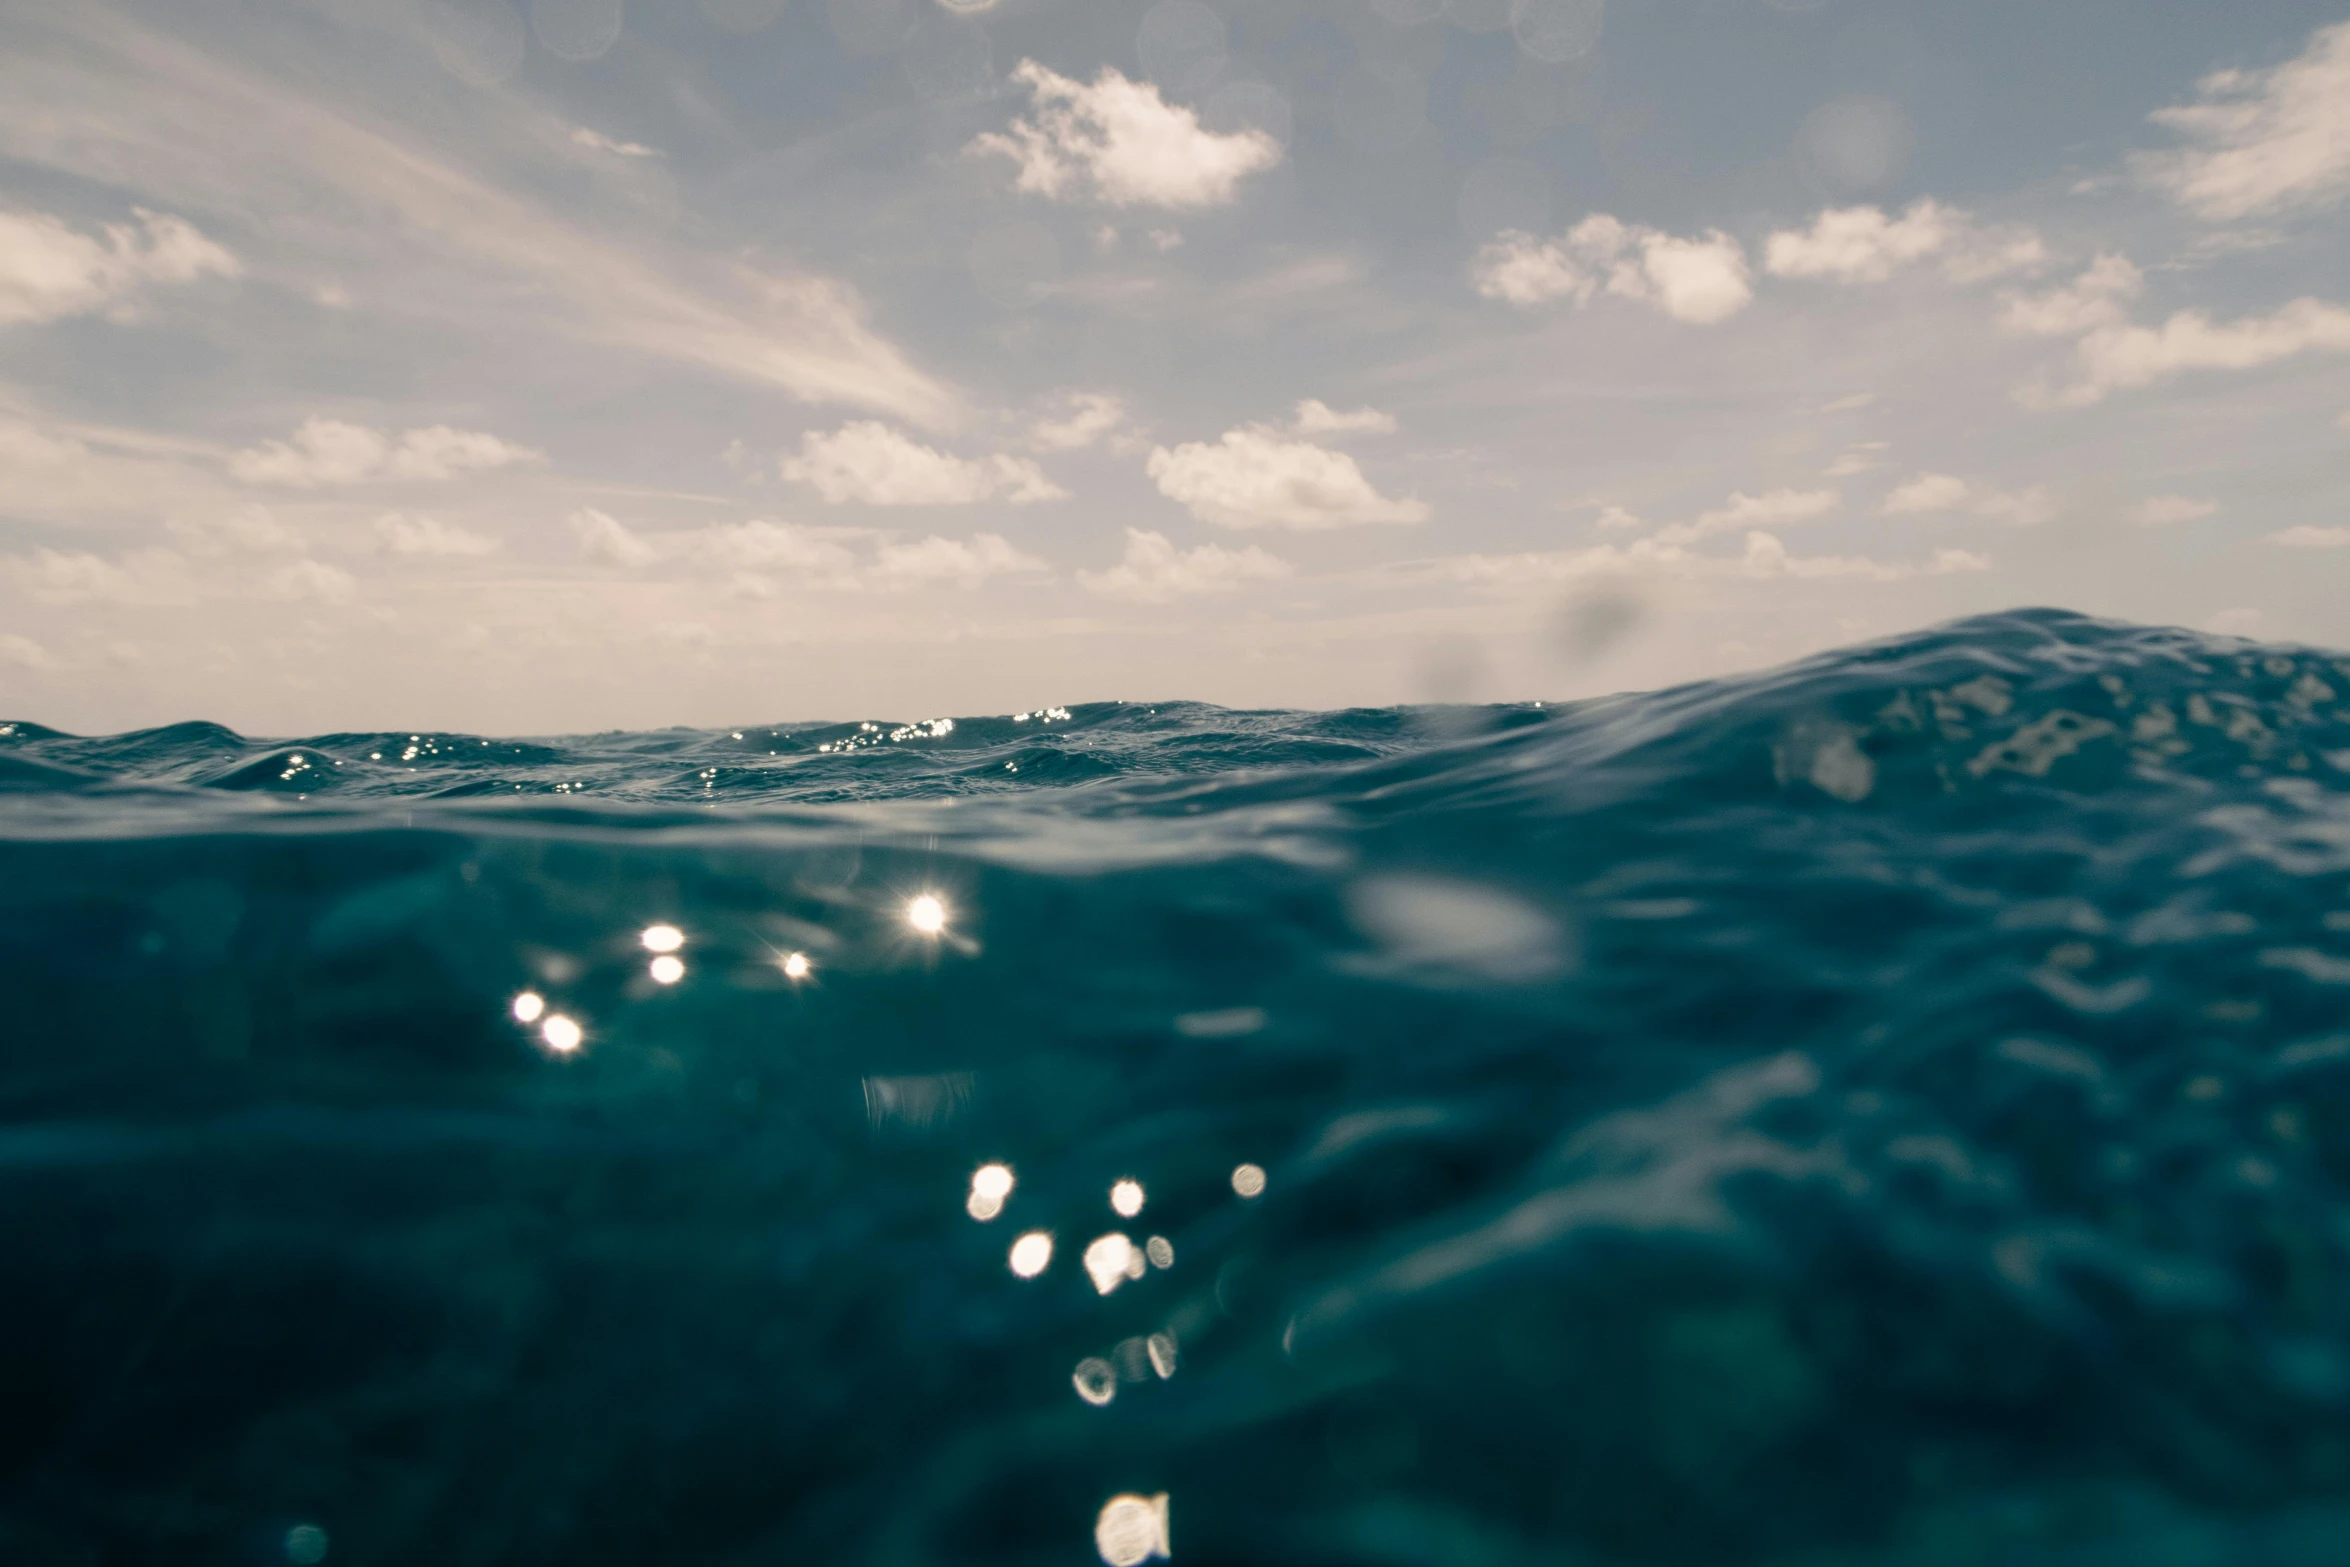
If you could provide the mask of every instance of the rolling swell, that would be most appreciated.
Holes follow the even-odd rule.
[[[1182,703],[524,741],[403,733],[255,742],[207,724],[88,739],[17,725],[0,737],[0,1238],[14,1278],[0,1305],[12,1406],[0,1429],[0,1558],[28,1561],[269,1561],[297,1522],[327,1530],[335,1562],[1083,1561],[1111,1496],[1168,1494],[1174,1560],[1249,1562],[2334,1562],[2350,1529],[2350,659],[2035,611],[1967,621],[1744,679],[1559,707],[1246,714]],[[1097,1292],[1079,1253],[1110,1231],[1165,1237],[1173,1263]],[[508,1010],[526,987],[586,1028],[583,1049],[555,1056]],[[684,980],[654,984],[637,932],[664,921],[686,933]],[[1000,1218],[966,1215],[972,1169],[999,1159],[1017,1174]],[[1032,1229],[1057,1236],[1050,1268],[1016,1279],[1005,1249]],[[951,912],[938,940],[907,929],[906,900],[928,890]],[[1130,1222],[1105,1197],[1124,1176],[1149,1192]]]

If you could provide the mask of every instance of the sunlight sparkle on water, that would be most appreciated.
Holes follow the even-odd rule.
[[[1095,1541],[1100,1558],[1111,1567],[1137,1567],[1154,1558],[1170,1558],[1168,1494],[1160,1493],[1150,1497],[1130,1494],[1117,1495],[1104,1504],[1097,1517]]]
[[[935,936],[944,931],[948,914],[942,900],[937,895],[925,893],[911,899],[906,910],[906,917],[910,926],[920,934]]]
[[[781,968],[787,979],[798,981],[807,978],[812,970],[811,962],[804,952],[792,952],[781,959]]]
[[[991,1162],[974,1172],[966,1202],[966,1210],[972,1218],[981,1222],[988,1222],[999,1216],[1014,1186],[1014,1175],[1006,1165]]]
[[[546,1004],[543,997],[533,991],[525,991],[516,995],[511,1002],[511,1013],[517,1021],[527,1025],[536,1021],[544,1014]]]
[[[647,927],[641,932],[640,941],[647,951],[662,954],[676,953],[684,944],[685,936],[676,926],[665,924],[656,924]]]
[[[1111,1187],[1109,1197],[1110,1205],[1119,1216],[1132,1219],[1142,1211],[1145,1201],[1145,1190],[1139,1182],[1129,1178],[1120,1180]]]
[[[579,1048],[583,1039],[583,1031],[580,1025],[566,1016],[555,1014],[547,1017],[541,1027],[541,1037],[548,1048],[558,1054],[571,1054]]]
[[[1266,1172],[1260,1167],[1252,1163],[1245,1163],[1236,1167],[1230,1181],[1235,1192],[1245,1199],[1254,1199],[1264,1192],[1267,1181]]]
[[[1036,1231],[1022,1235],[1014,1242],[1009,1253],[1009,1266],[1016,1275],[1023,1278],[1032,1278],[1042,1273],[1049,1265],[1053,1251],[1053,1238],[1048,1232]]]
[[[1083,1257],[1083,1264],[1098,1293],[1107,1295],[1136,1274],[1143,1258],[1124,1233],[1113,1232],[1098,1238],[1089,1245]]]
[[[685,964],[674,955],[665,953],[652,959],[648,972],[655,983],[666,986],[676,984],[685,974]]]

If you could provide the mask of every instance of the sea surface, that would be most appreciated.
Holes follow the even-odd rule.
[[[256,740],[202,722],[97,739],[0,725],[0,1563],[740,1567],[756,1564],[1810,1564],[2327,1565],[2350,1551],[2350,656],[2032,611],[1969,620],[1738,679],[1579,703],[1298,713],[1162,703],[534,739],[412,732]]]

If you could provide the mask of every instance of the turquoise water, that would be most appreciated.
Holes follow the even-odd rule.
[[[2350,657],[2034,612],[1976,619],[1735,680],[1575,705],[1294,713],[1115,703],[1010,715],[519,740],[402,732],[257,742],[205,724],[86,739],[15,723],[0,738],[0,1362],[0,1558],[12,1563],[1093,1563],[1903,1563],[2342,1563],[2350,1542]]]

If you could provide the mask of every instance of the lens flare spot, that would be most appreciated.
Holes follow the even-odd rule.
[[[662,954],[674,953],[681,949],[685,941],[684,933],[674,925],[656,924],[647,927],[640,933],[640,940],[646,951]]]
[[[537,1021],[545,1013],[546,1003],[542,996],[532,991],[525,991],[516,995],[511,1002],[511,1013],[517,1021],[526,1025]]]
[[[546,1017],[541,1027],[541,1037],[547,1048],[560,1055],[575,1053],[581,1046],[584,1036],[581,1026],[567,1016],[556,1014]]]
[[[1080,1397],[1089,1404],[1099,1407],[1110,1403],[1115,1396],[1118,1378],[1114,1367],[1106,1360],[1096,1357],[1090,1357],[1079,1362],[1072,1377],[1073,1386]]]
[[[781,961],[781,967],[786,978],[796,982],[807,978],[812,971],[812,964],[804,952],[794,952],[785,956]]]
[[[648,972],[655,983],[665,986],[676,984],[685,975],[685,965],[678,957],[666,953],[652,958]]]
[[[1046,1270],[1050,1263],[1054,1248],[1052,1236],[1048,1232],[1036,1231],[1022,1235],[1013,1243],[1009,1253],[1009,1265],[1012,1272],[1022,1278],[1034,1278]]]
[[[1138,1567],[1154,1558],[1165,1559],[1170,1557],[1167,1493],[1159,1493],[1149,1498],[1133,1494],[1117,1495],[1104,1504],[1097,1517],[1095,1541],[1100,1558],[1111,1567]]]
[[[1234,1169],[1231,1179],[1232,1189],[1244,1199],[1254,1199],[1262,1195],[1266,1188],[1267,1180],[1266,1172],[1259,1166],[1252,1163],[1243,1163]]]
[[[1166,1237],[1154,1235],[1147,1240],[1144,1250],[1150,1265],[1160,1269],[1170,1268],[1174,1260],[1174,1250],[1171,1243]]]
[[[918,933],[934,936],[943,932],[947,921],[947,911],[943,902],[937,895],[925,893],[912,899],[906,909],[906,921]]]
[[[1133,1218],[1141,1212],[1145,1203],[1145,1190],[1139,1182],[1130,1178],[1120,1180],[1111,1187],[1109,1196],[1110,1206],[1120,1217]]]
[[[1107,1296],[1133,1275],[1134,1264],[1142,1260],[1129,1238],[1122,1233],[1112,1232],[1098,1238],[1088,1246],[1083,1256],[1083,1264],[1098,1293]]]

